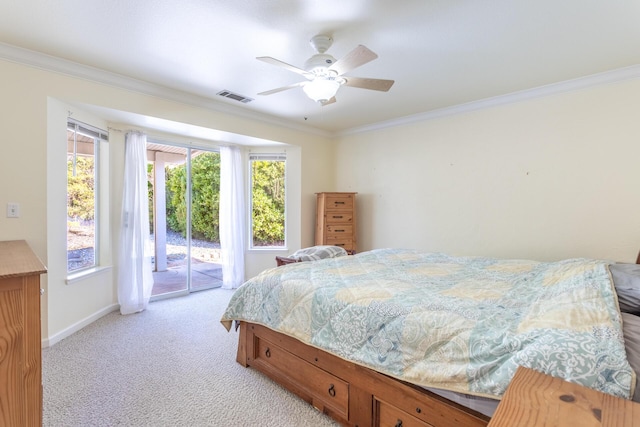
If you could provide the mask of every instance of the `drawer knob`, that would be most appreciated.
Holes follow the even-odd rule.
[[[336,393],[335,386],[332,384],[330,384],[330,386],[328,390],[329,395],[333,397],[335,397]]]
[[[340,219],[344,217],[341,215],[334,215],[333,218],[336,219]]]
[[[265,351],[265,356],[268,358],[270,358],[271,355],[270,348],[267,348]]]
[[[416,408],[416,413],[419,413],[417,414],[421,413],[421,408],[419,407]]]
[[[398,419],[396,425],[395,423],[395,427],[402,427],[403,423],[401,419]]]

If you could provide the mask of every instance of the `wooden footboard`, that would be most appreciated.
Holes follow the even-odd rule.
[[[237,356],[238,364],[255,368],[331,417],[343,425],[360,427],[405,426],[436,427],[487,426],[489,417],[445,399],[426,390],[392,378],[342,359],[259,325],[241,322]]]

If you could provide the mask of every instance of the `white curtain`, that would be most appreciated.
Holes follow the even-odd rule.
[[[244,269],[245,235],[244,231],[245,217],[244,189],[242,167],[242,157],[240,149],[236,147],[220,147],[220,197],[219,216],[220,238],[222,257],[223,289],[235,289],[244,282]]]
[[[147,176],[146,135],[138,132],[128,132],[125,141],[125,153],[124,186],[122,208],[122,227],[120,237],[118,272],[118,298],[121,314],[129,314],[139,312],[147,307],[151,294],[153,283],[151,260],[152,250],[150,239]]]

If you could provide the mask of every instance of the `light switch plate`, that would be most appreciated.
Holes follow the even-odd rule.
[[[11,202],[7,204],[7,215],[6,213],[7,218],[18,218],[20,214],[20,210],[19,205],[20,204]]]

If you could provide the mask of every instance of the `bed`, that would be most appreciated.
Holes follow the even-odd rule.
[[[240,330],[237,357],[239,364],[256,368],[345,425],[485,426],[519,365],[623,398],[632,398],[636,390],[635,369],[630,363],[638,359],[625,343],[640,342],[636,335],[628,339],[626,327],[638,319],[637,265],[578,259],[547,263],[524,260],[501,260],[478,257],[453,257],[443,254],[397,249],[380,249],[351,256],[296,263],[267,270],[238,288],[221,320],[228,330],[234,321]]]

